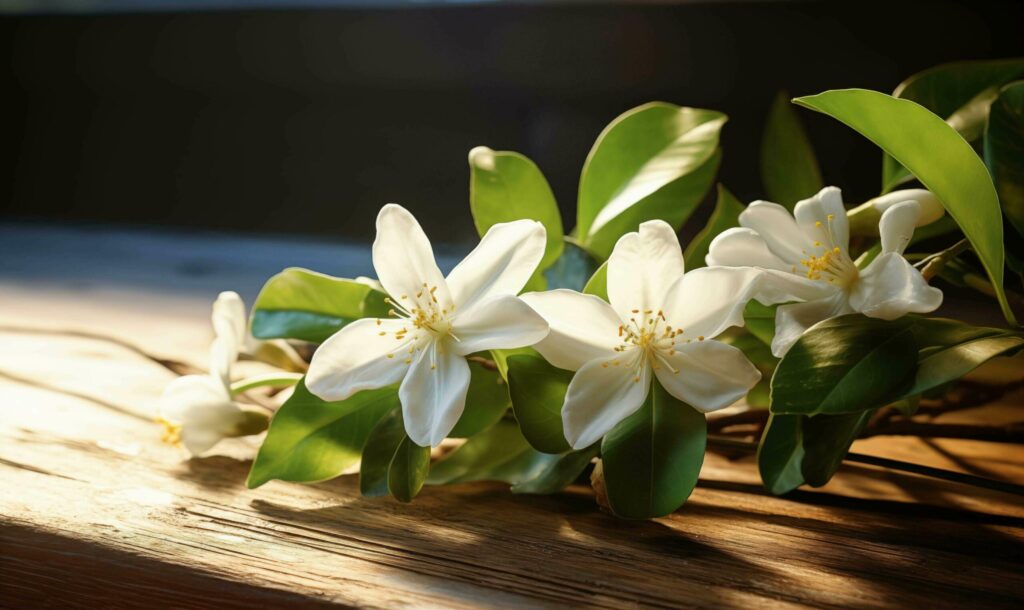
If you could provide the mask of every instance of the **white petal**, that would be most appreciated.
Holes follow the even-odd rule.
[[[921,208],[921,213],[916,226],[924,226],[940,219],[945,213],[945,209],[940,200],[932,193],[925,189],[901,189],[875,198],[869,201],[880,214],[884,214],[892,205],[912,200],[917,202]]]
[[[770,251],[764,239],[753,229],[742,227],[734,227],[722,232],[711,242],[706,260],[707,266],[726,266],[730,267],[749,266],[793,272],[796,268],[791,264],[787,263]]]
[[[453,320],[452,334],[459,339],[454,344],[455,351],[461,355],[468,355],[476,352],[493,349],[510,349],[532,345],[543,339],[548,333],[548,323],[523,300],[513,295],[498,295],[476,304],[472,308],[458,312]]]
[[[629,319],[632,310],[658,309],[669,286],[684,274],[683,255],[675,232],[669,224],[659,220],[642,223],[638,231],[625,234],[617,242],[608,260],[607,275],[608,296],[612,306],[622,319]]]
[[[543,256],[546,245],[546,231],[541,223],[530,220],[521,220],[512,222],[495,224],[485,234],[476,248],[451,271],[446,279],[453,301],[458,308],[465,309],[494,296],[518,294],[534,272]]]
[[[809,327],[823,320],[852,312],[846,293],[842,291],[837,291],[830,296],[804,303],[787,304],[779,306],[776,311],[775,328],[775,334],[771,346],[773,355],[781,358]]]
[[[207,375],[188,375],[175,380],[167,387],[159,402],[159,410],[162,418],[181,427],[180,434],[181,442],[192,455],[199,455],[206,452],[237,426],[244,418],[242,411],[232,400],[229,392],[218,379]]]
[[[230,386],[231,382],[231,370],[238,357],[238,350],[236,342],[232,337],[226,336],[219,336],[215,338],[210,347],[209,368],[210,375],[220,380],[223,386]]]
[[[666,298],[663,310],[668,322],[673,328],[682,330],[681,340],[697,340],[701,337],[710,339],[732,326],[743,325],[743,310],[750,300],[755,299],[765,305],[769,305],[832,293],[835,289],[826,283],[808,280],[789,273],[745,267],[707,267],[690,271],[672,286]]]
[[[564,289],[522,295],[522,299],[549,323],[550,333],[533,347],[553,366],[576,371],[586,363],[597,358],[608,357],[621,342],[618,331],[622,322],[608,303],[598,297]]]
[[[839,246],[844,252],[848,251],[849,239],[849,226],[845,208],[842,201],[840,189],[836,187],[825,187],[814,196],[797,203],[794,210],[795,219],[803,232],[813,242],[817,242],[829,249]]]
[[[447,285],[436,263],[430,243],[419,224],[410,212],[395,203],[383,206],[377,217],[376,226],[377,233],[372,250],[374,266],[381,284],[393,299],[398,300],[404,295],[411,299],[423,290],[426,283],[426,290],[436,287],[436,297],[443,308],[450,308],[451,302]]]
[[[565,437],[573,449],[584,449],[599,440],[620,422],[636,411],[644,403],[650,388],[650,367],[645,361],[638,358],[640,352],[636,351],[621,360],[606,357],[593,360],[583,365],[570,382],[562,409],[562,418]],[[614,365],[613,361],[619,361],[619,365]]]
[[[237,360],[239,352],[246,348],[246,338],[248,334],[247,316],[244,303],[237,293],[230,291],[224,291],[219,294],[212,307],[212,322],[215,338],[211,347],[210,366],[211,373],[223,379],[225,383],[230,383],[230,369]]]
[[[941,305],[943,298],[942,291],[929,285],[919,271],[911,266],[899,253],[887,253],[879,256],[861,272],[860,280],[853,288],[850,295],[850,303],[853,308],[867,316],[888,320],[896,319],[908,313],[927,313],[935,310]],[[892,208],[887,214],[896,208]]]
[[[426,339],[425,333],[412,329],[401,339],[396,338],[396,333],[410,326],[406,321],[393,319],[379,320],[366,318],[354,322],[346,326],[326,340],[315,352],[305,379],[306,386],[313,394],[326,401],[343,400],[360,391],[388,386],[402,379],[408,367],[405,361],[413,356],[408,351]]]
[[[655,369],[655,374],[662,385],[670,394],[704,412],[710,412],[730,405],[743,396],[760,380],[761,374],[738,348],[716,341],[706,340],[679,346],[675,354],[667,357],[676,373],[662,364]]]
[[[765,241],[771,251],[784,261],[790,265],[799,264],[800,259],[804,257],[803,253],[811,248],[811,243],[798,226],[794,218],[786,208],[774,203],[763,201],[754,201],[738,216],[741,226],[755,230]]]
[[[879,230],[882,252],[902,254],[913,236],[914,229],[917,224],[921,214],[920,205],[915,201],[909,200],[892,205],[883,213],[879,222]]]
[[[404,422],[407,434],[416,445],[435,447],[445,439],[463,413],[470,380],[470,369],[465,359],[454,352],[449,341],[430,341],[415,357],[409,371],[399,389],[399,396],[402,406]]]

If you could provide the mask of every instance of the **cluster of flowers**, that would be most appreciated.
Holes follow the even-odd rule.
[[[655,382],[673,396],[705,413],[734,404],[759,381],[761,374],[739,349],[716,339],[729,327],[743,325],[743,309],[750,300],[777,307],[772,353],[780,358],[807,328],[823,320],[853,312],[886,320],[936,310],[943,297],[902,255],[916,228],[941,218],[944,208],[929,191],[917,189],[893,192],[870,202],[879,216],[880,254],[862,269],[850,258],[848,217],[838,188],[830,187],[797,204],[792,214],[783,206],[760,200],[749,205],[739,218],[741,226],[724,231],[712,241],[705,267],[686,272],[676,232],[660,219],[647,222],[619,239],[607,263],[607,299],[566,289],[520,294],[545,254],[546,233],[541,223],[527,219],[492,226],[476,248],[445,277],[438,268],[429,240],[414,217],[398,204],[384,205],[377,218],[373,263],[391,309],[386,319],[363,318],[345,326],[316,349],[304,380],[309,392],[326,401],[344,400],[358,392],[397,384],[406,434],[418,446],[437,446],[450,434],[463,412],[470,383],[469,356],[483,351],[531,346],[553,366],[576,372],[565,395],[562,416],[565,439],[574,450],[591,446],[642,405]],[[180,440],[193,455],[207,451],[222,438],[256,433],[266,426],[266,418],[235,402],[235,395],[253,384],[232,385],[230,371],[240,352],[259,350],[248,331],[244,306],[235,293],[223,293],[213,307],[214,333],[209,375],[186,376],[169,385],[159,407],[171,440]],[[296,382],[296,375],[284,377],[281,386]]]

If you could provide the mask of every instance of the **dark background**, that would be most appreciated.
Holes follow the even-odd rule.
[[[548,176],[570,229],[579,173],[588,150],[602,127],[624,110],[652,99],[717,109],[731,116],[723,135],[725,157],[719,178],[745,201],[762,196],[756,161],[763,120],[773,95],[782,88],[797,96],[845,86],[891,91],[906,75],[945,61],[1024,55],[1024,4],[1017,2],[711,2],[676,4],[527,4],[131,14],[11,15],[0,18],[0,77],[4,101],[0,147],[0,214],[3,218],[146,224],[371,239],[373,217],[381,204],[395,200],[413,210],[434,238],[463,243],[475,237],[468,211],[466,153],[476,144],[519,151],[533,158]],[[880,154],[866,141],[832,120],[801,110],[828,182],[842,186],[849,202],[872,196],[879,187]]]

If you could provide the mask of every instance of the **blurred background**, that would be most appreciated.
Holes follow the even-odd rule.
[[[587,152],[603,126],[630,107],[653,99],[720,110],[732,117],[723,132],[724,159],[719,179],[745,201],[761,197],[757,158],[763,122],[773,96],[782,88],[797,96],[845,86],[890,91],[906,76],[943,61],[1024,56],[1024,4],[1015,1],[829,2],[511,2],[188,0],[0,1],[0,80],[5,101],[0,142],[0,214],[4,220],[57,221],[304,235],[361,242],[372,241],[373,218],[382,203],[399,202],[415,211],[433,239],[463,245],[476,239],[468,209],[468,150],[477,145],[522,152],[536,161],[548,177],[569,227],[573,226],[577,180]],[[881,154],[869,143],[831,119],[800,110],[828,181],[842,187],[850,202],[877,194]]]

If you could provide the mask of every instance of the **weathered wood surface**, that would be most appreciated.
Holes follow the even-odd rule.
[[[219,445],[217,455],[187,461],[180,449],[160,443],[160,428],[152,422],[152,403],[173,374],[121,347],[102,341],[29,332],[25,329],[74,328],[128,338],[159,355],[203,365],[210,301],[220,288],[234,288],[251,297],[271,268],[299,262],[313,266],[337,254],[335,273],[366,273],[361,251],[323,246],[313,255],[257,241],[234,242],[222,262],[208,239],[178,249],[170,236],[145,240],[72,231],[51,248],[48,267],[23,249],[34,229],[0,225],[0,605],[7,607],[165,607],[214,608],[339,605],[374,607],[787,607],[1021,607],[1024,601],[1024,505],[1020,498],[867,467],[847,466],[828,487],[776,499],[761,492],[753,461],[709,454],[699,486],[681,511],[653,522],[621,522],[600,513],[584,486],[550,497],[515,496],[496,483],[426,489],[412,504],[360,498],[354,476],[309,486],[273,482],[253,492],[243,486],[255,443],[238,440]],[[880,437],[858,442],[856,450],[1024,483],[1024,453],[1018,445]],[[1021,419],[1023,394],[1017,393],[992,408],[948,414],[939,421],[1012,421]],[[1024,374],[1019,362],[1005,363],[992,374]]]

